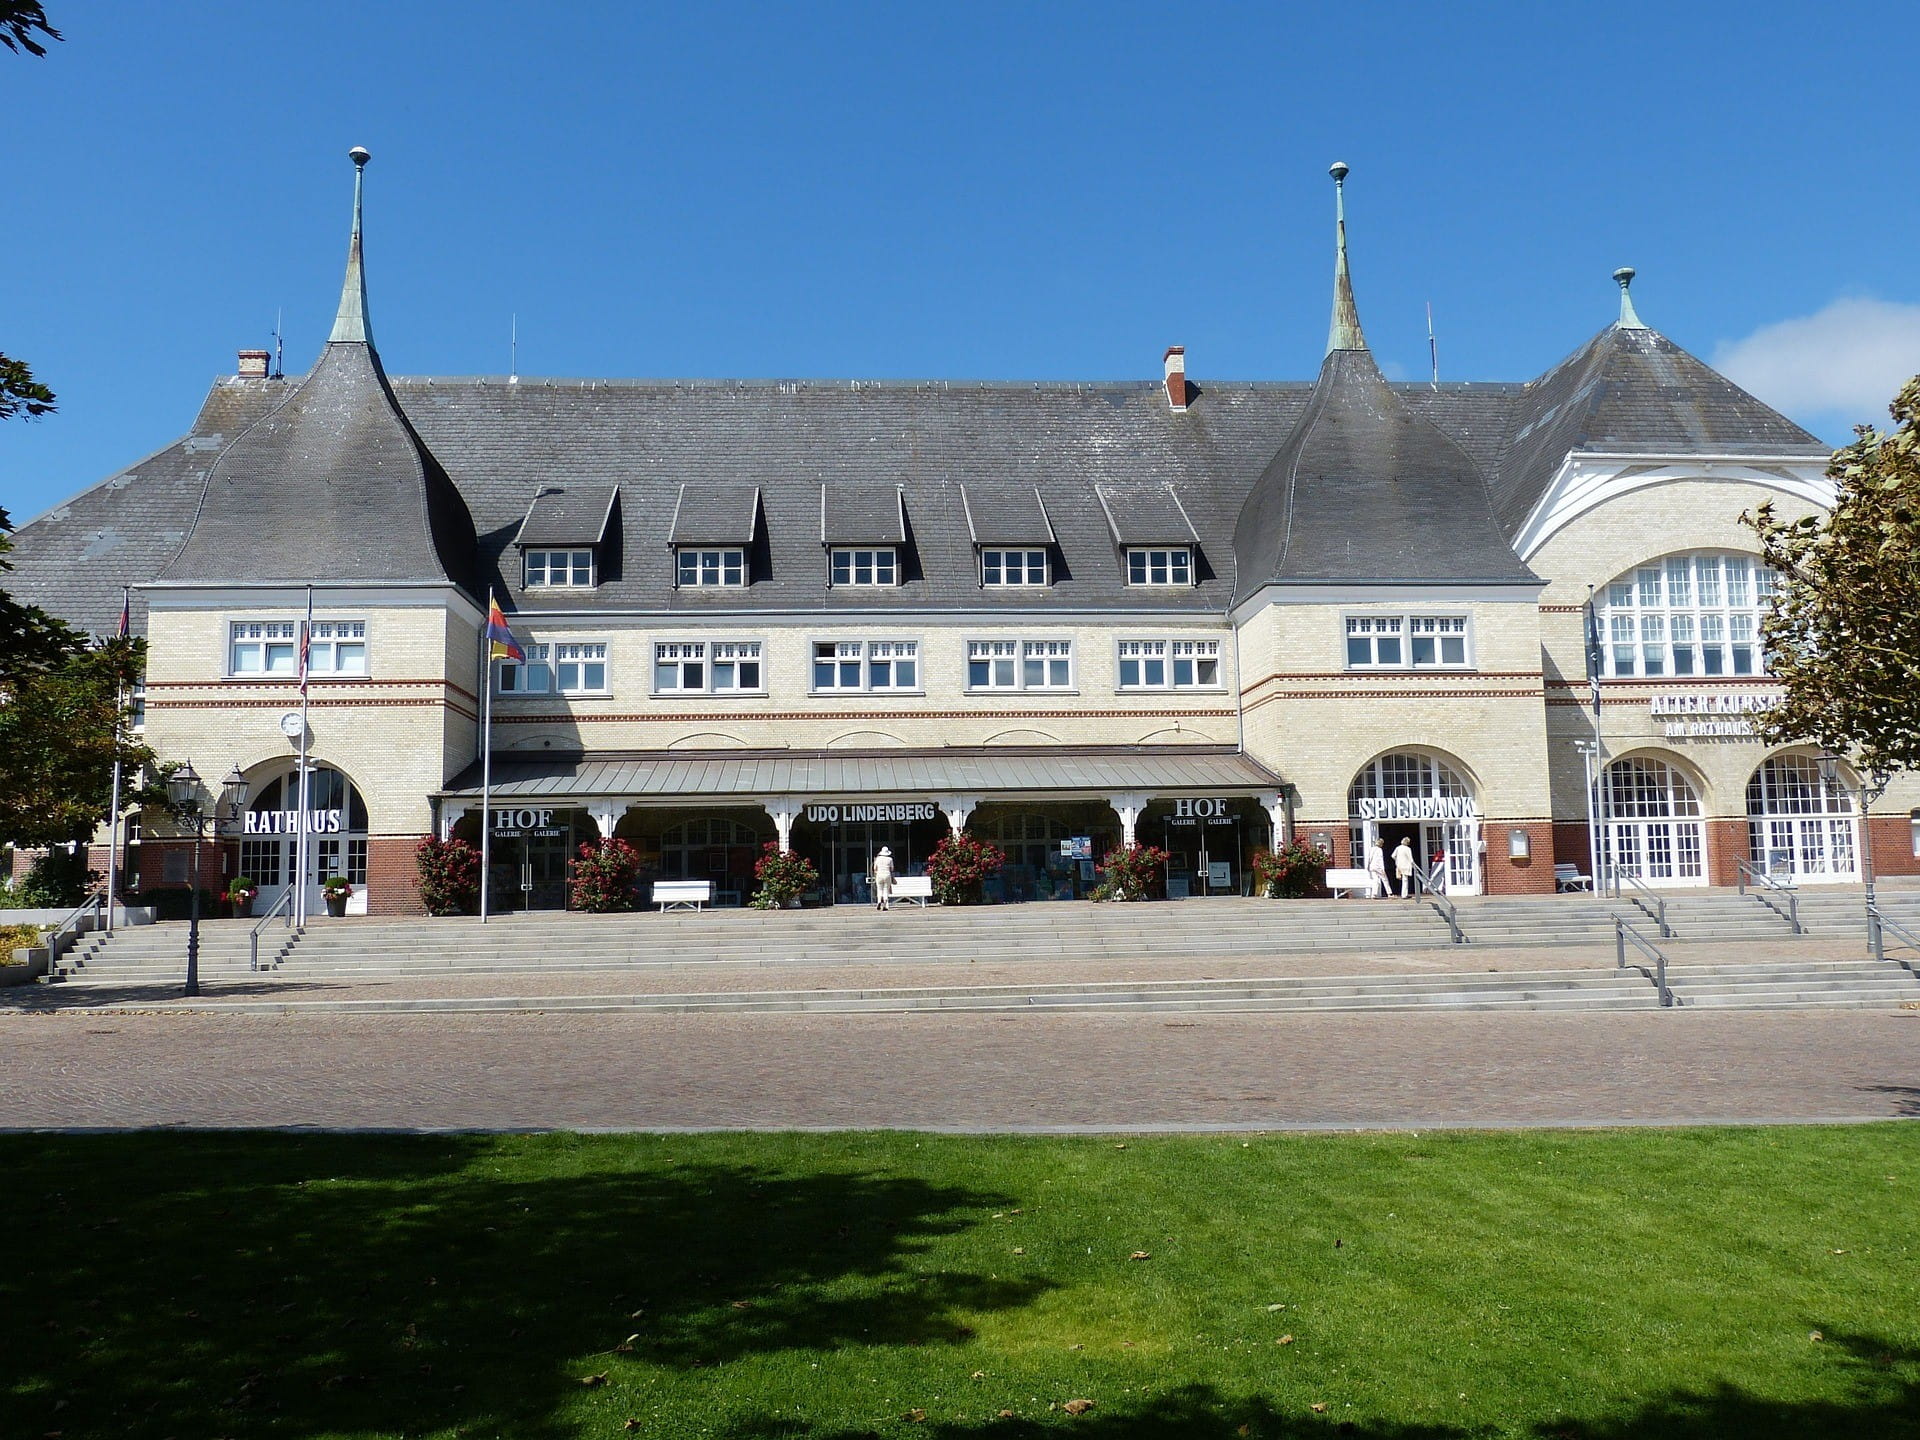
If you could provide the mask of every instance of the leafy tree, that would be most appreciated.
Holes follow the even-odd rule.
[[[1758,719],[1757,730],[1771,741],[1812,740],[1838,753],[1851,753],[1862,770],[1873,775],[1920,767],[1920,376],[1904,385],[1889,410],[1897,426],[1889,434],[1858,426],[1854,443],[1836,452],[1827,473],[1837,486],[1837,501],[1828,515],[1780,520],[1770,502],[1745,518],[1758,535],[1765,559],[1783,578],[1761,627],[1773,672],[1785,685],[1785,701]]]
[[[12,689],[24,676],[48,671],[84,646],[84,637],[39,607],[21,604],[0,589],[0,705],[5,705]],[[0,574],[13,568],[5,557],[12,547],[8,537],[11,526],[7,511],[0,507]]]
[[[54,392],[36,380],[27,364],[0,353],[0,421],[21,414],[30,419],[43,417],[56,409]]]
[[[20,846],[44,846],[89,839],[110,808],[112,770],[116,755],[131,774],[153,761],[152,751],[127,733],[127,696],[144,666],[144,641],[112,639],[97,646],[80,646],[55,666],[17,676],[0,700],[0,836]]]
[[[35,38],[37,34],[58,42],[64,37],[48,23],[43,4],[35,0],[0,0],[0,44],[17,53],[23,52],[38,57],[47,54],[46,46]]]

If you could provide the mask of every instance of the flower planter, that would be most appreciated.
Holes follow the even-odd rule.
[[[323,897],[327,913],[332,918],[343,918],[346,914],[349,897],[345,894],[326,893]]]
[[[229,896],[234,918],[248,918],[252,917],[255,896],[252,892],[244,895],[233,895]]]

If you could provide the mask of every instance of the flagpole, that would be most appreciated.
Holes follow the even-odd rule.
[[[116,706],[113,731],[114,757],[112,774],[109,825],[109,866],[106,879],[105,928],[110,935],[114,928],[117,871],[119,863],[120,807],[122,781],[121,728],[125,704],[125,687],[122,681],[116,688]],[[123,605],[117,638],[127,640],[129,627],[130,587],[123,585]]]
[[[490,861],[491,689],[493,641],[490,635],[483,640],[482,707],[482,729],[481,744],[483,775],[481,827],[482,833],[480,891],[480,920],[483,925],[487,922],[489,913]],[[489,591],[489,617],[492,613],[493,597]]]
[[[296,838],[296,893],[293,908],[295,926],[305,926],[307,919],[307,872],[310,850],[309,827],[310,784],[309,779],[308,701],[311,633],[313,610],[313,586],[308,584],[304,625],[301,638],[300,671],[301,717],[299,750],[298,823]]]

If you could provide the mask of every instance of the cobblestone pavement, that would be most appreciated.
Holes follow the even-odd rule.
[[[1258,1016],[770,1016],[520,1015],[227,1017],[166,1011],[107,1015],[67,1009],[0,1016],[0,1086],[9,1127],[230,1126],[433,1128],[913,1127],[980,1130],[1342,1127],[1811,1120],[1920,1115],[1920,1011]]]

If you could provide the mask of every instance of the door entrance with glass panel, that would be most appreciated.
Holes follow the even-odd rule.
[[[1850,882],[1860,879],[1857,839],[1857,822],[1850,793],[1843,787],[1829,787],[1820,777],[1817,760],[1807,755],[1779,755],[1764,762],[1753,774],[1747,788],[1750,864],[1779,880],[1798,882]]]
[[[1392,874],[1391,854],[1403,836],[1412,840],[1417,864],[1442,876],[1448,893],[1459,895],[1479,894],[1482,887],[1480,818],[1468,783],[1443,759],[1416,751],[1383,754],[1362,769],[1350,789],[1350,850],[1354,867],[1362,865],[1368,837],[1377,836],[1388,855],[1388,871]]]
[[[492,913],[565,909],[567,900],[567,862],[572,852],[569,826],[560,825],[513,834],[496,831],[490,845],[489,884],[489,908]]]
[[[297,772],[270,780],[261,786],[242,821],[237,874],[253,879],[259,888],[255,912],[264,913],[283,898],[299,871],[299,834],[306,831],[306,910],[315,918],[326,914],[322,884],[328,876],[343,876],[355,891],[347,903],[347,914],[367,913],[367,811],[357,790],[343,773],[324,765],[311,765],[304,820],[301,815]]]
[[[1673,766],[1659,760],[1628,758],[1608,765],[1599,813],[1603,852],[1609,871],[1634,876],[1650,886],[1694,886],[1706,884],[1703,825],[1699,800],[1687,778]]]

